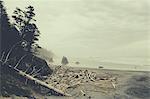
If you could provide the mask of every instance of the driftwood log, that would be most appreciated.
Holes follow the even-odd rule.
[[[16,71],[18,75],[22,76],[29,80],[31,80],[44,87],[54,91],[64,96],[71,96],[71,95],[66,93],[59,89],[55,88],[50,84],[48,84],[45,82],[33,77],[30,75],[16,68],[15,68],[12,66],[8,64],[5,64],[4,62],[0,60],[0,61],[3,65],[1,66],[4,66],[4,63],[6,67],[7,66],[14,71]]]

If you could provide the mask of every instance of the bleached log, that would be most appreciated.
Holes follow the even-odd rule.
[[[80,90],[81,94],[84,96],[87,94],[82,90]]]
[[[14,66],[8,65],[7,64],[5,65],[12,69],[16,71],[18,74],[19,75],[25,77],[26,79],[31,80],[35,82],[40,85],[45,87],[58,93],[65,96],[72,96],[70,94],[63,92],[63,91],[53,87],[51,84],[48,84],[38,79],[33,77],[30,75],[26,73],[21,71],[21,70],[18,69],[13,67]],[[0,61],[2,62],[1,59]]]

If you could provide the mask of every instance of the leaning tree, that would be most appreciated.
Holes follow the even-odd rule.
[[[32,6],[28,6],[25,10],[21,10],[20,8],[16,8],[15,12],[14,10],[14,15],[12,17],[14,20],[14,24],[17,29],[19,32],[19,34],[23,42],[22,42],[24,46],[27,46],[23,49],[26,51],[30,52],[34,52],[36,48],[40,48],[36,42],[37,40],[38,42],[38,37],[40,33],[35,23],[36,20],[33,18],[35,17],[34,8]]]

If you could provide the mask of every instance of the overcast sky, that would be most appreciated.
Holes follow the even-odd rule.
[[[16,7],[24,8],[26,6],[31,5],[35,7],[36,14],[37,24],[41,33],[39,44],[46,49],[51,50],[57,55],[63,55],[73,57],[105,57],[109,58],[118,57],[138,58],[148,59],[150,55],[149,51],[150,39],[149,41],[150,33],[149,29],[150,27],[150,0],[5,0],[5,5],[10,16]]]

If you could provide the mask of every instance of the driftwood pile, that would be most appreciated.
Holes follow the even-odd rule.
[[[54,69],[54,70],[53,74],[49,77],[48,78],[46,81],[47,85],[49,83],[56,88],[63,91],[65,94],[65,92],[68,93],[67,89],[71,88],[75,88],[74,89],[81,85],[85,85],[88,84],[106,87],[108,87],[108,86],[112,88],[113,89],[117,88],[116,87],[117,79],[118,78],[113,76],[110,74],[106,74],[108,73],[102,74],[102,75],[95,72],[89,71],[90,70],[76,69],[77,70],[61,66],[56,66]],[[81,94],[82,93],[84,96],[84,92],[83,90],[79,90]]]

